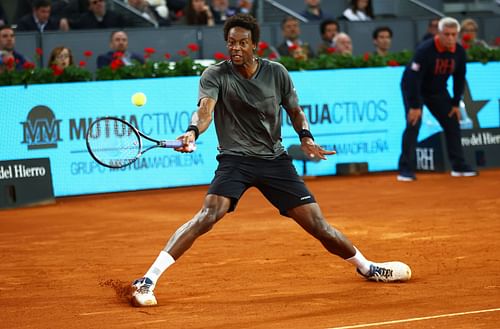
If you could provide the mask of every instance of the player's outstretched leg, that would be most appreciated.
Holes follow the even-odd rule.
[[[225,197],[210,194],[206,196],[202,209],[191,219],[176,230],[176,231],[170,238],[165,247],[160,253],[149,269],[142,278],[136,280],[132,283],[131,290],[131,303],[133,306],[144,307],[157,305],[157,301],[153,291],[158,280],[165,270],[169,267],[174,264],[177,259],[189,249],[197,238],[203,234],[208,232],[225,214],[228,210],[230,205],[230,199]]]
[[[349,239],[333,227],[324,219],[319,206],[315,203],[311,203],[288,210],[288,214],[303,228],[322,243],[325,248],[331,253],[339,256],[350,263],[356,266],[357,272],[367,279],[372,281],[385,282],[401,282],[408,281],[411,277],[411,270],[409,266],[404,263],[397,261],[378,263],[367,260],[358,249],[355,248]]]

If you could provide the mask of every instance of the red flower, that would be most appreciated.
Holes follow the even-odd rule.
[[[31,62],[27,61],[23,64],[23,68],[26,70],[30,70],[35,68],[35,64]]]
[[[87,63],[85,62],[87,61],[80,61],[79,64],[80,67],[85,67]]]
[[[271,60],[273,60],[277,58],[278,57],[276,53],[275,52],[271,52],[273,53],[269,54],[268,58]]]
[[[366,61],[368,61],[370,58],[370,53],[366,52],[365,52],[363,56],[363,60]]]
[[[87,51],[83,51],[85,52],[83,53],[85,57],[89,58],[90,57],[93,55],[93,52],[89,50],[85,50]]]
[[[7,68],[8,69],[12,69],[15,65],[16,61],[15,61],[14,57],[10,57],[6,60],[5,64]]]
[[[227,58],[225,54],[221,52],[216,52],[214,55],[214,59],[218,61],[221,61],[226,59]]]
[[[293,44],[288,47],[289,51],[293,51],[298,49],[299,46],[297,44]]]
[[[334,47],[328,47],[326,50],[326,51],[328,54],[332,54],[336,52],[336,48]]]
[[[124,53],[122,52],[117,51],[117,53],[116,51],[113,55],[113,58],[118,59],[123,57],[124,55]]]
[[[165,53],[164,56],[166,60],[170,60],[171,58],[171,54],[169,53]]]
[[[260,57],[263,57],[265,50],[266,49],[259,48],[257,51],[257,55]]]
[[[44,55],[43,54],[43,49],[38,47],[35,49],[36,54],[40,56]]]
[[[496,37],[495,41],[495,45],[498,46],[500,46],[500,37]]]
[[[56,76],[61,76],[59,75],[63,74],[64,70],[60,68],[56,65],[52,65],[51,67],[53,71],[53,75]]]
[[[463,43],[462,45],[464,49],[469,49],[470,47],[471,46],[467,43]]]
[[[186,50],[179,50],[177,53],[181,56],[185,57],[189,55],[188,54]]]
[[[150,55],[155,53],[157,51],[153,48],[147,47],[145,48],[144,49],[144,53]]]
[[[261,40],[258,44],[258,49],[263,51],[269,48],[269,46],[266,42],[262,41]]]
[[[388,66],[395,67],[400,65],[396,60],[392,59],[388,61],[387,64]]]
[[[468,42],[472,40],[472,36],[469,34],[465,33],[464,35],[463,33],[462,40],[464,42]]]
[[[193,52],[195,52],[199,50],[199,46],[198,45],[194,43],[191,43],[186,46]]]
[[[110,64],[110,66],[113,71],[118,69],[124,65],[123,61],[119,58],[117,58],[113,60]]]

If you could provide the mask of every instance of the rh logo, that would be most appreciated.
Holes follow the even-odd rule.
[[[57,142],[62,141],[60,137],[60,124],[62,120],[56,120],[55,116],[51,109],[46,106],[41,105],[33,107],[28,114],[26,122],[21,122],[23,129],[23,139],[22,144],[27,144],[28,150],[38,149],[57,148]]]

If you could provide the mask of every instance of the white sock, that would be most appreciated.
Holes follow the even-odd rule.
[[[368,261],[356,247],[353,248],[357,251],[353,257],[346,259],[346,261],[356,266],[363,274],[367,274],[369,272],[371,263],[373,262]]]
[[[170,266],[175,263],[175,259],[168,253],[162,250],[150,268],[146,273],[144,276],[152,280],[155,286],[159,278],[166,269]]]

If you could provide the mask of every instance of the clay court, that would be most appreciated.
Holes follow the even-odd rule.
[[[291,220],[280,216],[256,190],[249,190],[234,213],[227,216],[193,246],[161,279],[155,291],[160,305],[153,308],[134,308],[129,306],[124,292],[132,280],[143,275],[164,245],[171,233],[197,211],[205,194],[206,186],[62,198],[55,205],[0,211],[0,314],[2,328],[335,328],[499,328],[500,317],[500,170],[483,170],[478,178],[453,178],[446,174],[421,174],[415,183],[396,182],[394,173],[372,174],[364,176],[315,178],[307,181],[329,222],[341,230],[371,259],[376,261],[401,260],[412,266],[413,278],[409,283],[387,284],[367,282],[357,275],[351,265],[329,254]]]

